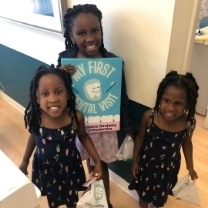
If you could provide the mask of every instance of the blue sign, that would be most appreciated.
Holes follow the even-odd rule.
[[[94,132],[111,131],[116,131],[120,129],[120,107],[121,89],[122,67],[122,58],[97,58],[91,59],[87,58],[83,59],[77,58],[62,58],[61,61],[62,65],[71,64],[75,66],[77,71],[72,77],[73,83],[73,87],[76,98],[76,109],[80,111],[84,114],[85,118],[85,122],[88,133]]]

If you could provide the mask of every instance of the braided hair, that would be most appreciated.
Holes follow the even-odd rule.
[[[70,110],[69,111],[69,115],[73,115],[78,126],[78,119],[76,114],[75,105],[75,96],[73,92],[71,75],[63,70],[56,68],[52,64],[49,69],[45,66],[41,65],[36,71],[34,76],[30,84],[29,93],[29,103],[25,110],[25,113],[24,117],[25,125],[26,129],[28,127],[29,132],[32,133],[38,133],[39,131],[39,126],[41,123],[41,113],[40,106],[37,101],[37,98],[36,93],[38,88],[39,82],[42,77],[46,75],[52,74],[56,75],[62,79],[67,90],[67,95],[68,99],[67,102],[67,106]]]
[[[83,13],[90,13],[94,15],[98,18],[98,20],[100,23],[101,32],[102,38],[102,42],[100,48],[101,53],[103,54],[104,52],[103,34],[102,21],[102,14],[100,10],[98,9],[96,5],[92,4],[82,4],[84,5],[79,4],[78,5],[74,5],[73,8],[68,8],[65,15],[64,16],[63,21],[63,25],[65,29],[64,35],[65,39],[65,48],[68,49],[73,48],[77,48],[78,50],[78,46],[71,40],[70,33],[72,32],[73,22],[77,17],[79,15]]]
[[[186,111],[187,115],[187,122],[188,120],[192,126],[195,122],[194,116],[195,112],[196,105],[198,96],[198,91],[199,87],[197,83],[195,78],[193,77],[192,73],[187,72],[185,75],[178,74],[177,71],[170,71],[161,82],[159,85],[157,92],[157,96],[154,109],[158,114],[160,102],[162,98],[164,91],[168,86],[173,86],[178,88],[185,89],[187,93],[187,107]]]

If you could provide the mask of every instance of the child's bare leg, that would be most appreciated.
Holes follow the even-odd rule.
[[[145,201],[141,199],[139,199],[139,204],[140,208],[148,208],[149,203],[148,203]]]
[[[106,194],[107,202],[110,206],[111,203],[110,202],[110,188],[109,173],[107,163],[106,163],[102,161],[103,175],[103,181],[105,189]]]

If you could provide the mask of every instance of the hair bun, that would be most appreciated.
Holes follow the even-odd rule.
[[[195,90],[198,91],[199,89],[199,87],[197,83],[195,78],[194,77],[192,73],[188,72],[186,74],[186,78],[191,80],[194,84],[195,86]]]
[[[168,73],[167,74],[165,77],[175,76],[178,75],[177,71],[171,71]]]

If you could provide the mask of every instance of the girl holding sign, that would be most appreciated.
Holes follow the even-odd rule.
[[[58,65],[60,67],[62,58],[112,58],[117,56],[112,53],[107,51],[104,47],[103,40],[102,15],[101,11],[95,5],[91,4],[86,4],[82,5],[76,5],[68,9],[64,17],[64,21],[65,33],[64,32],[66,50],[59,54]],[[103,173],[103,179],[106,192],[107,202],[108,200],[109,207],[113,207],[110,202],[109,175],[108,168],[107,164],[117,160],[116,153],[118,150],[118,140],[116,131],[109,131],[107,132],[103,132],[91,133],[89,134],[92,139],[98,153],[102,161]],[[133,135],[135,130],[134,126],[130,120],[129,103],[128,97],[126,93],[126,87],[124,73],[122,70],[121,102],[121,121],[120,128],[125,135]],[[73,65],[65,65],[60,68],[72,74],[73,74],[77,71]],[[81,153],[82,159],[88,159],[89,157],[78,141],[77,145]],[[94,162],[90,157],[90,162],[88,161],[88,167],[90,173],[94,167]]]

